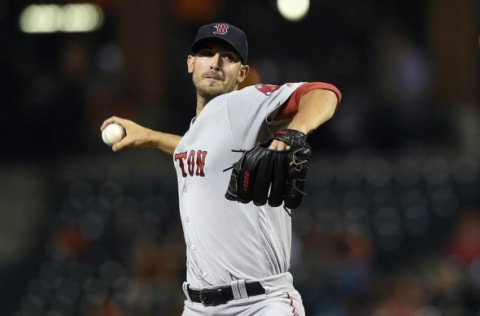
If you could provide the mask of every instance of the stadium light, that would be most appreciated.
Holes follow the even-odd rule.
[[[44,33],[67,32],[91,32],[97,30],[103,24],[103,12],[97,5],[91,4],[69,4],[65,5],[47,4],[40,4],[26,6],[20,15],[19,22],[21,31],[27,33]]]
[[[310,4],[310,0],[277,0],[277,8],[279,12],[286,20],[293,21],[299,21],[305,17],[309,10]]]

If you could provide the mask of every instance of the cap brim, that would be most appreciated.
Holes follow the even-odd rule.
[[[200,39],[193,44],[192,44],[191,48],[191,52],[195,53],[196,51],[201,45],[210,40],[218,40],[223,42],[229,45],[237,54],[240,58],[240,59],[244,64],[246,62],[243,57],[235,46],[232,42],[222,37],[216,36],[207,36]]]

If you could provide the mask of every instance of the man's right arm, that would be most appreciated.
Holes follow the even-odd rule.
[[[181,138],[181,136],[173,134],[165,133],[147,128],[136,123],[130,120],[114,116],[112,116],[103,122],[100,128],[101,131],[109,124],[116,123],[125,128],[126,135],[123,139],[112,146],[112,150],[115,152],[119,151],[126,147],[146,147],[158,149],[170,155],[173,155],[175,149]]]

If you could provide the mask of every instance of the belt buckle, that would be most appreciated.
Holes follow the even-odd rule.
[[[208,300],[206,295],[207,291],[203,290],[200,290],[199,293],[200,302],[206,307],[210,306],[214,306],[214,304],[213,300],[211,301]]]

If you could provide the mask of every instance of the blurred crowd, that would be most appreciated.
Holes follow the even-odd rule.
[[[430,57],[426,27],[426,4],[411,1],[407,3],[395,2],[388,6],[378,0],[360,5],[352,0],[335,4],[317,3],[311,5],[316,11],[305,22],[293,24],[282,20],[273,13],[252,24],[250,20],[266,11],[275,11],[273,6],[248,1],[242,5],[225,5],[223,19],[227,17],[244,28],[249,35],[252,75],[247,84],[259,82],[280,83],[287,81],[326,81],[337,85],[346,97],[336,116],[325,128],[322,135],[311,139],[325,151],[347,152],[353,150],[366,150],[387,153],[422,147],[448,149],[458,149],[458,117],[453,100],[440,100],[435,79],[435,69]],[[98,141],[98,125],[109,115],[116,114],[140,120],[156,128],[182,133],[193,114],[194,91],[186,70],[185,62],[192,35],[199,23],[170,20],[163,36],[161,61],[154,64],[155,56],[144,59],[145,65],[130,65],[141,60],[141,56],[129,56],[118,32],[118,20],[112,12],[107,10],[104,27],[93,33],[21,34],[17,20],[22,8],[30,2],[26,1],[12,1],[6,7],[10,14],[2,17],[0,39],[8,44],[0,52],[0,100],[1,104],[0,127],[3,134],[14,131],[18,137],[6,139],[0,151],[3,157],[20,158],[60,159],[101,153],[105,150]],[[141,80],[142,68],[157,67],[164,78],[156,89],[161,97],[149,98],[143,95],[139,84],[151,84],[145,79]],[[129,44],[140,53],[148,50],[139,39]],[[237,6],[247,8],[249,15],[244,17],[237,15]],[[349,8],[346,12],[340,8],[347,3]],[[319,32],[318,38],[309,36],[313,32]]]
[[[480,311],[480,215],[478,189],[480,185],[480,164],[471,158],[457,157],[446,159],[440,156],[410,155],[387,159],[371,156],[330,157],[316,160],[311,170],[305,203],[293,213],[294,234],[291,272],[295,275],[295,283],[303,295],[307,315],[347,316],[352,315],[404,316],[477,315]],[[80,177],[60,183],[48,218],[44,220],[44,234],[35,244],[29,271],[17,267],[16,273],[23,271],[23,282],[11,288],[21,297],[15,306],[15,316],[46,315],[76,315],[121,316],[180,315],[184,298],[180,285],[184,279],[184,243],[178,216],[176,195],[172,175],[139,177],[130,165],[118,168],[104,167],[111,171],[92,177]]]
[[[248,31],[253,71],[248,83],[320,80],[335,83],[345,96],[334,118],[308,139],[315,151],[304,205],[293,214],[294,236],[292,271],[309,315],[441,316],[474,315],[480,314],[480,163],[475,152],[465,152],[461,144],[477,142],[462,139],[465,119],[454,100],[441,98],[426,28],[427,1],[312,1],[312,13],[304,22],[288,23],[272,12],[271,1],[226,1],[211,19],[227,19]],[[33,221],[30,240],[21,256],[0,264],[1,315],[26,316],[123,316],[179,315],[184,301],[181,286],[185,273],[184,243],[178,215],[175,177],[168,158],[141,150],[114,154],[101,142],[99,127],[103,119],[113,114],[139,120],[151,127],[182,134],[194,113],[194,92],[184,63],[189,45],[199,21],[187,22],[169,17],[161,62],[164,87],[158,87],[162,99],[142,98],[130,70],[132,59],[122,45],[112,1],[95,1],[107,7],[104,27],[91,34],[21,34],[17,22],[19,11],[31,1],[11,1],[0,4],[0,53],[0,133],[5,136],[0,147],[2,187],[13,186],[7,171],[35,167],[43,176],[39,182],[46,203],[37,203],[33,196],[19,197],[38,205],[40,216],[21,215],[20,221]],[[14,211],[6,194],[0,194],[1,212]],[[35,182],[23,173],[24,188]],[[474,127],[480,117],[468,116]],[[0,217],[14,221],[15,213]]]

